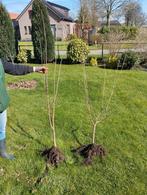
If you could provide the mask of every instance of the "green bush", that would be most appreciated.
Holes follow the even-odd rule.
[[[102,27],[99,32],[103,35],[106,40],[108,34],[111,32],[118,33],[118,34],[120,33],[124,33],[125,37],[125,39],[135,39],[137,37],[138,33],[138,28],[136,27],[131,26],[127,26],[123,25],[125,26],[111,26],[110,29],[106,26]]]
[[[18,62],[23,63],[27,63],[28,59],[27,54],[27,50],[22,50],[24,49],[20,50],[17,56],[17,58]]]
[[[129,36],[130,39],[135,39],[137,36],[138,32],[138,28],[136,27],[130,27],[130,36],[129,34],[130,38]]]
[[[26,50],[27,56],[27,62],[31,62],[32,58],[32,51],[30,50]]]
[[[126,34],[125,35],[126,39],[135,39],[138,34],[138,28],[137,27],[127,26],[122,26],[121,29],[122,32]]]
[[[96,58],[92,57],[89,64],[91,65],[89,66],[97,66],[98,65],[97,60]]]
[[[87,44],[81,39],[73,39],[73,41],[72,39],[68,45],[67,50],[67,58],[73,63],[84,63],[86,60],[88,56],[89,50],[89,48]]]
[[[62,39],[61,37],[57,37],[56,40],[56,41],[60,41],[61,43]]]
[[[122,69],[130,69],[134,66],[140,63],[140,59],[138,54],[137,53],[132,51],[130,51],[123,53],[120,57],[119,61],[119,65],[120,65]]]
[[[110,32],[110,31],[109,27],[105,26],[103,26],[99,31],[99,33],[104,34],[106,34]]]

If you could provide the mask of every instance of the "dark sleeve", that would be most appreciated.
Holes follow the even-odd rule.
[[[22,65],[16,65],[10,62],[4,61],[5,60],[2,61],[5,73],[7,73],[13,75],[23,75],[28,74],[33,72],[33,67]]]

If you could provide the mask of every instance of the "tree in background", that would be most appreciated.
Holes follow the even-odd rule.
[[[80,29],[80,38],[85,39],[86,39],[86,31],[88,27],[89,29],[89,21],[90,23],[89,17],[89,13],[88,0],[80,0],[80,8],[78,16],[78,24],[77,24]]]
[[[77,27],[78,27],[80,31],[80,35],[79,37],[85,40],[88,40],[88,32],[89,30],[94,28],[95,29],[97,28],[98,24],[98,9],[97,0],[80,0],[80,8],[78,16],[78,20]]]
[[[97,0],[97,2],[99,6],[99,11],[100,9],[102,13],[103,11],[106,18],[107,24],[107,25],[110,29],[110,21],[111,17],[113,14],[114,13],[118,10],[122,8],[128,1],[129,0]]]
[[[32,12],[32,38],[34,49],[34,54],[36,61],[40,63],[52,62],[55,56],[55,50],[53,34],[52,33],[47,9],[45,5],[45,1],[39,0],[35,0],[33,1]]]
[[[13,25],[8,13],[6,9],[2,3],[0,3],[0,58],[3,57],[9,59],[13,62],[15,57],[15,38]]]
[[[90,0],[88,1],[89,5],[88,3],[89,7],[89,12],[90,12],[89,17],[90,25],[91,23],[92,27],[97,28],[98,24],[98,14],[99,10],[98,9],[98,5],[97,0]]]
[[[125,5],[123,11],[124,9],[125,22],[127,26],[140,26],[144,24],[146,20],[146,18],[145,14],[144,14],[141,6],[139,2],[135,0],[135,1],[133,0],[131,1],[127,4]]]

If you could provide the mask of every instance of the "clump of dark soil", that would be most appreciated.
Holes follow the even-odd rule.
[[[45,149],[45,150],[41,152],[41,156],[45,157],[45,158],[47,162],[48,163],[56,167],[61,163],[65,161],[65,158],[63,154],[58,148],[53,146],[54,147],[48,148],[50,149]]]
[[[37,86],[37,81],[33,80],[29,81],[21,81],[12,83],[8,83],[8,89],[28,89],[26,90],[35,89]]]
[[[84,164],[87,165],[91,165],[92,163],[93,158],[97,156],[100,157],[101,161],[106,154],[106,152],[103,146],[102,145],[92,144],[87,144],[89,145],[85,145],[78,147],[80,148],[74,149],[71,151],[81,156],[84,158]]]

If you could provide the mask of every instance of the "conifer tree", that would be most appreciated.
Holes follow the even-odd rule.
[[[34,49],[34,55],[37,62],[41,63],[45,63],[49,62],[53,60],[55,56],[54,42],[54,38],[52,34],[49,18],[47,9],[46,4],[47,3],[43,0],[35,0],[33,1],[32,12],[32,38]]]
[[[0,1],[0,58],[4,57],[5,58],[10,59],[13,63],[13,61],[15,57],[15,41],[14,28],[12,22],[6,9],[2,3]]]

